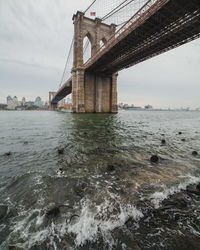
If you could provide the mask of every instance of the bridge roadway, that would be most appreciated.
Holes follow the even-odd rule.
[[[200,0],[158,0],[156,3],[141,14],[139,12],[136,17],[131,19],[115,36],[109,40],[104,48],[103,48],[84,65],[86,72],[90,72],[101,75],[110,75],[113,73],[132,66],[160,54],[200,37]],[[71,77],[57,92],[51,103],[55,104],[67,95],[71,93],[72,85]]]

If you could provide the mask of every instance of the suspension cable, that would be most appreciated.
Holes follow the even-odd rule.
[[[129,0],[126,0],[124,1],[112,10],[103,17],[102,20],[108,19],[107,18],[108,14],[109,15],[119,7],[125,3],[125,2]]]
[[[83,49],[83,53],[84,55],[88,47],[89,43],[89,39],[88,38]]]
[[[61,86],[66,72],[66,70],[69,60],[73,45],[74,41],[74,37],[73,36],[72,40],[68,54],[64,69],[61,80],[59,85],[59,89]]]
[[[126,0],[118,6],[105,16],[102,18],[103,21],[110,17],[122,9],[128,5],[132,2],[136,0],[131,0],[120,8],[119,7],[123,4],[129,0]],[[118,8],[120,9],[117,9]]]
[[[97,0],[94,0],[84,12],[84,14],[88,11]]]

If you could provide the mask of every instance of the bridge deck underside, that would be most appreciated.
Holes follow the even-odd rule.
[[[111,48],[89,66],[85,71],[108,75],[129,67],[167,51],[197,38],[200,37],[200,0],[170,0],[161,8],[138,27],[130,30],[129,34],[124,37],[118,42],[113,44]]]
[[[53,104],[57,104],[57,103],[68,95],[71,94],[72,90],[72,82],[71,78],[59,89],[54,97],[51,102]]]

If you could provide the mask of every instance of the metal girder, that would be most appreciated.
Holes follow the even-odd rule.
[[[197,0],[174,0],[164,1],[161,0],[156,2],[152,9],[153,13],[149,14],[148,19],[146,13],[144,14],[145,18],[145,22],[140,14],[141,25],[138,25],[137,20],[131,24],[124,32],[120,34],[118,38],[108,45],[109,49],[103,49],[100,53],[100,58],[97,54],[94,58],[91,58],[90,62],[86,64],[86,71],[91,71],[95,73],[104,73],[110,74],[123,69],[129,67],[154,56],[169,50],[182,44],[192,40],[198,38],[200,33],[199,29],[200,25],[198,21],[200,18],[200,2]]]

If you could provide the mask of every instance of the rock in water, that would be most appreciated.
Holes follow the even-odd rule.
[[[183,133],[181,132],[177,133],[180,135]]]
[[[9,245],[9,250],[24,250],[24,248],[18,247],[19,246]]]
[[[164,139],[162,139],[161,142],[163,145],[166,144],[166,140]]]
[[[60,148],[62,149],[58,149],[58,154],[63,154],[64,152],[64,148]]]
[[[198,155],[198,152],[197,151],[193,151],[192,154],[194,156]]]
[[[115,167],[112,165],[108,165],[106,169],[107,169],[107,171],[111,172],[115,170]]]
[[[150,159],[151,162],[156,163],[159,161],[159,157],[156,155],[152,155]]]
[[[10,151],[8,152],[5,153],[6,156],[10,156],[12,153]]]
[[[50,210],[46,212],[46,216],[49,217],[56,217],[60,212],[60,211],[59,207],[56,206],[50,209]]]
[[[196,185],[196,189],[200,191],[200,183]]]

